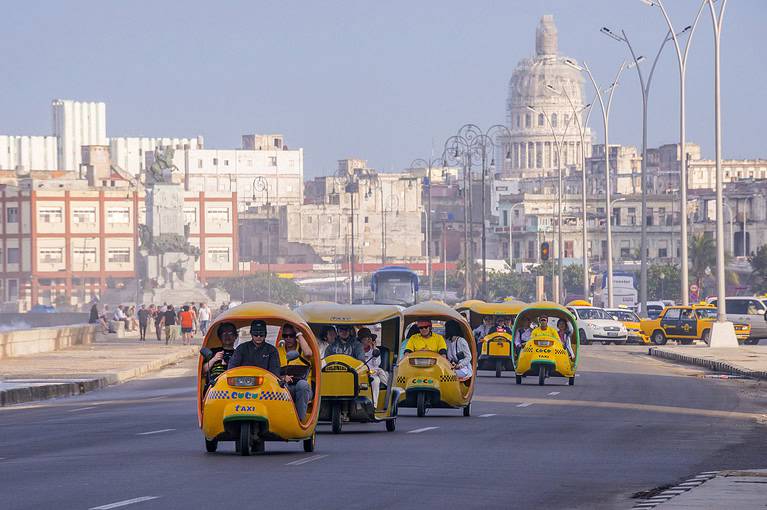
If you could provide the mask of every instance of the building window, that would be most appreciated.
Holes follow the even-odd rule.
[[[183,211],[184,215],[184,224],[197,224],[197,207],[184,207]]]
[[[313,219],[310,215],[308,218],[308,222],[310,225],[311,223],[312,225]]]
[[[14,301],[18,300],[19,295],[18,294],[18,280],[14,279],[7,280],[8,298],[9,301]]]
[[[84,268],[85,265],[88,264],[96,263],[97,259],[97,251],[95,247],[93,248],[77,248],[73,249],[73,269],[76,270],[79,268]]]
[[[229,160],[224,160],[224,166],[229,166]]]
[[[39,249],[38,256],[38,263],[43,264],[59,264],[63,262],[63,248],[43,248]]]
[[[207,211],[207,216],[210,221],[218,223],[228,223],[230,220],[230,212],[229,208],[225,207],[210,207]]]
[[[198,159],[198,168],[203,168],[203,161],[202,159]]]
[[[3,251],[1,247],[0,249],[0,264],[4,263],[3,262]],[[1,283],[3,281],[1,280],[0,280]]]
[[[364,223],[367,224],[368,224],[369,220],[369,218],[370,217],[366,216],[364,218]]]
[[[538,114],[538,127],[543,127],[545,124],[545,119],[543,113],[539,113],[541,114]]]
[[[18,219],[19,213],[18,207],[9,207],[6,209],[6,213],[7,223],[18,223]]]
[[[107,210],[107,220],[106,220],[108,224],[130,224],[130,208],[126,207],[114,207]]]
[[[96,224],[96,211],[95,207],[90,207],[88,208],[73,208],[73,222],[76,224]]]
[[[502,212],[502,221],[503,225],[508,226],[510,225],[509,220],[509,211],[506,209],[505,208]]]
[[[214,166],[218,165],[218,160],[217,158],[213,158],[213,164]]]
[[[522,115],[518,114],[516,116],[516,127],[519,128],[521,127],[521,116]]]
[[[557,113],[553,113],[551,116],[551,125],[556,128],[558,125],[558,117]]]
[[[39,218],[40,222],[45,223],[63,223],[63,215],[61,207],[40,207],[38,211],[39,211]]]
[[[131,257],[130,248],[113,248],[109,249],[108,248],[107,259],[109,263],[131,263]]]
[[[277,157],[275,156],[270,156],[269,159],[270,166],[276,167],[277,165]]]
[[[574,255],[574,241],[570,240],[571,241],[565,241],[564,244],[564,257],[567,258],[572,258]]]
[[[18,247],[8,247],[7,250],[7,264],[18,264],[20,260],[20,251]]]
[[[525,116],[525,126],[526,128],[530,128],[532,123],[531,114],[529,113],[528,112]]]
[[[623,259],[628,259],[631,257],[631,253],[630,242],[628,241],[623,241],[621,242],[620,253],[620,257]]]
[[[207,250],[208,254],[208,258],[209,262],[217,264],[222,264],[230,262],[230,251],[228,247],[222,248],[210,248]]]
[[[661,258],[667,258],[668,256],[668,252],[667,248],[659,248],[658,251],[658,257]]]

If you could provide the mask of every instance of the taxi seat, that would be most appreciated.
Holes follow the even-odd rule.
[[[391,370],[391,354],[389,349],[385,347],[381,346],[377,346],[377,348],[380,352],[380,368],[389,373]],[[387,389],[387,385],[383,383],[380,384],[380,389]]]

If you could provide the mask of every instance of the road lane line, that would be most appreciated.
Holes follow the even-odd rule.
[[[519,404],[515,407],[521,408],[524,408],[529,406],[533,404],[532,402],[524,402]]]
[[[307,458],[294,461],[288,463],[285,465],[292,466],[296,466],[305,464],[319,460],[323,458],[328,457],[327,453],[326,455],[318,455],[312,456]]]
[[[168,429],[163,429],[139,433],[135,434],[141,436],[158,434],[173,431],[177,429],[170,428]]]
[[[98,406],[87,406],[89,407],[85,407],[69,410],[66,412],[75,412],[93,409],[94,409]]]
[[[407,432],[409,434],[416,434],[421,433],[432,430],[438,429],[440,427],[433,426],[431,427],[426,427],[412,430]]]
[[[125,500],[90,508],[89,510],[108,510],[146,501],[157,499],[160,497],[154,496],[144,496],[131,499]]]
[[[495,414],[485,414],[478,416],[481,418],[487,418],[492,417],[497,415]]]
[[[560,394],[561,393],[557,391],[553,391],[549,393],[548,392],[548,396],[555,396]]]

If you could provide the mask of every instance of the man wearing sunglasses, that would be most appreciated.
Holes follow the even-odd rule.
[[[313,352],[301,333],[297,331],[291,324],[285,324],[282,329],[281,338],[281,344],[278,348],[281,368],[284,373],[283,379],[292,396],[298,417],[301,421],[305,420],[309,403],[313,397],[311,386],[306,379],[310,369]],[[299,357],[287,362],[287,354],[290,350],[299,352]]]
[[[251,341],[241,343],[236,349],[230,360],[228,368],[230,369],[240,366],[255,366],[272,372],[275,376],[280,377],[280,358],[278,350],[272,345],[266,342],[267,331],[267,327],[265,322],[261,320],[254,320],[250,327]]]
[[[542,316],[538,318],[538,326],[532,332],[530,336],[530,340],[545,340],[558,341],[559,337],[558,332],[552,327],[548,327],[548,317]]]
[[[425,319],[418,319],[417,324],[419,332],[409,338],[406,345],[405,353],[420,351],[430,351],[438,353],[447,358],[447,346],[444,337],[432,332],[432,324],[431,320]]]

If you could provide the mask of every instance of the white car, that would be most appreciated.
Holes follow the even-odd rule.
[[[623,323],[614,319],[606,312],[600,308],[588,306],[572,306],[568,309],[576,316],[576,322],[579,332],[580,343],[584,345],[600,341],[605,345],[610,343],[619,344],[626,344],[628,336],[628,331]]]

